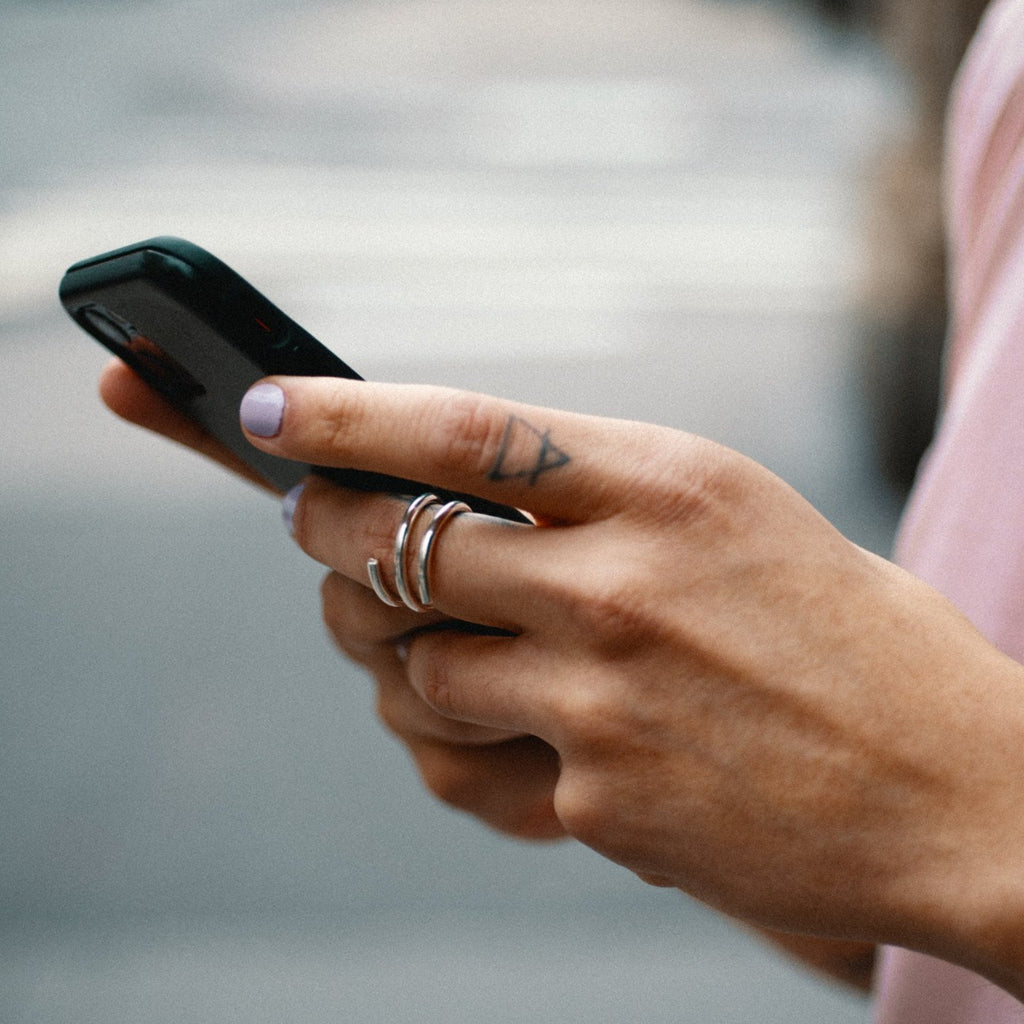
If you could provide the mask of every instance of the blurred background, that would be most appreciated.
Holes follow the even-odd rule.
[[[863,315],[873,284],[896,276],[871,226],[902,221],[879,213],[879,170],[921,125],[919,83],[885,31],[852,29],[862,11],[834,2],[830,21],[798,6],[706,0],[130,0],[0,0],[0,413],[4,429],[0,530],[0,1021],[90,1024],[241,1021],[600,1022],[866,1021],[868,1005],[802,972],[678,893],[653,890],[579,846],[512,844],[427,798],[400,750],[374,722],[369,682],[333,653],[318,621],[318,569],[290,544],[273,503],[199,460],[112,419],[94,396],[103,353],[62,315],[55,297],[61,271],[76,259],[160,233],[185,236],[224,258],[367,377],[452,384],[582,411],[651,420],[711,436],[760,460],[787,479],[858,543],[886,554],[920,440],[879,446],[895,432],[877,410],[906,409],[881,387],[905,381],[865,338],[899,338],[908,293]],[[921,179],[896,174],[902,202],[932,210],[934,151],[926,148]],[[911,427],[926,439],[933,396],[928,356],[919,375],[923,410]],[[918,332],[930,353],[942,322]]]

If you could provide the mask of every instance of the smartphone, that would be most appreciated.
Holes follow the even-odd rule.
[[[372,472],[305,465],[261,452],[247,441],[238,422],[240,400],[251,385],[266,375],[334,376],[361,381],[359,374],[292,320],[227,265],[198,246],[176,237],[160,236],[79,261],[66,270],[59,289],[61,303],[77,324],[137,372],[148,384],[224,444],[267,482],[283,492],[312,472],[352,489],[407,494],[435,491],[442,499],[461,498],[477,511],[525,522],[519,511],[473,496],[451,494],[427,485]]]

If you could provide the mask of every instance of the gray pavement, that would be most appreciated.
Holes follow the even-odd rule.
[[[367,682],[332,653],[317,620],[319,570],[290,546],[271,504],[191,457],[115,422],[98,408],[92,381],[104,358],[54,308],[59,271],[79,256],[158,233],[184,234],[225,257],[369,377],[448,383],[591,412],[661,421],[730,443],[777,470],[860,544],[885,552],[898,510],[874,473],[853,375],[863,169],[902,117],[895,83],[869,51],[820,36],[768,5],[602,0],[394,0],[390,2],[34,3],[0,2],[0,415],[3,419],[0,769],[0,1021],[320,1021],[865,1021],[867,1008],[769,954],[745,934],[675,894],[655,891],[577,846],[531,847],[506,842],[424,798],[402,753],[374,723]]]

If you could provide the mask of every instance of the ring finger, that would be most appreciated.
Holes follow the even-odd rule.
[[[377,707],[379,716],[392,732],[408,742],[414,739],[469,745],[492,744],[516,737],[518,733],[496,730],[446,717],[429,707],[408,683],[405,644],[410,638],[414,627],[422,631],[424,617],[405,609],[392,609],[382,605],[367,588],[337,573],[331,573],[325,579],[321,587],[324,621],[332,637],[340,649],[370,670],[376,681],[378,690]]]

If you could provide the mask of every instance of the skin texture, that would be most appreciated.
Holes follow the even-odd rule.
[[[540,528],[468,514],[453,519],[439,538],[431,583],[437,609],[424,614],[384,606],[367,586],[366,560],[374,556],[390,572],[391,546],[408,499],[348,492],[312,478],[294,510],[294,539],[330,571],[323,585],[324,619],[339,647],[375,675],[381,719],[406,743],[430,791],[506,833],[533,838],[574,837],[653,884],[675,886],[748,923],[778,932],[779,943],[828,971],[861,981],[872,943],[887,942],[942,956],[979,971],[1020,996],[1023,992],[1020,784],[1015,766],[1024,732],[1021,668],[991,648],[943,598],[904,572],[850,544],[784,483],[752,461],[700,438],[649,425],[585,417],[441,389],[306,379],[276,379],[287,399],[281,430],[274,438],[249,438],[263,450],[316,463],[381,471],[523,507]],[[101,387],[111,408],[191,445],[195,440],[175,418],[149,405],[123,370],[111,369]],[[512,636],[477,636],[452,626],[455,619],[496,627]]]

